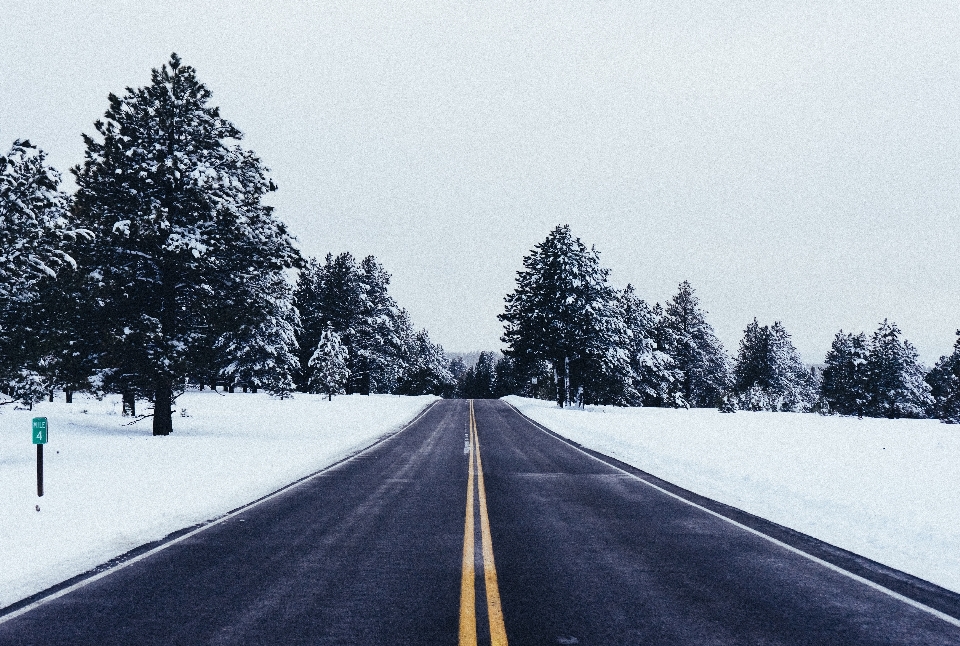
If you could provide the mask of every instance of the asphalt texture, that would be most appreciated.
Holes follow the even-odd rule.
[[[96,581],[0,623],[0,644],[451,644],[457,642],[466,507],[468,402],[443,400],[405,430],[320,475]],[[494,554],[507,636],[511,644],[781,644],[785,645],[960,644],[958,627],[653,488],[640,479],[537,428],[502,401],[476,401],[475,410]],[[478,629],[485,619],[482,571],[476,584]],[[480,643],[489,643],[489,633],[480,629]]]

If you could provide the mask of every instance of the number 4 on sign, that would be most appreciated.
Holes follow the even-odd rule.
[[[46,417],[39,417],[37,418],[33,418],[32,422],[33,434],[33,444],[45,444],[48,440],[48,425]]]

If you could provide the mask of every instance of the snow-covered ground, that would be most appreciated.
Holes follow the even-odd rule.
[[[340,396],[329,402],[321,396],[297,394],[294,399],[281,401],[262,394],[222,394],[209,391],[187,393],[178,400],[173,435],[153,438],[149,419],[127,427],[118,396],[98,400],[78,396],[73,404],[42,402],[31,411],[0,408],[0,608],[102,563],[133,548],[177,530],[216,517],[332,463],[407,423],[436,397]],[[44,497],[38,498],[36,490],[36,449],[31,443],[31,417],[46,416],[49,421],[49,442],[44,449]]]
[[[960,593],[960,428],[933,420],[898,420],[827,417],[814,414],[746,412],[723,414],[711,409],[687,410],[640,408],[588,407],[586,411],[561,410],[550,402],[508,396],[507,400],[528,416],[561,435],[687,489],[789,527]]]

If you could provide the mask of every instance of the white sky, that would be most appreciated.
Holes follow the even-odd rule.
[[[107,94],[149,82],[149,72],[176,51],[214,92],[214,104],[246,134],[245,144],[264,158],[281,190],[270,199],[309,255],[348,250],[358,257],[373,253],[393,273],[393,296],[450,351],[500,348],[498,314],[524,254],[560,222],[598,249],[617,286],[632,282],[647,301],[667,300],[685,278],[692,282],[728,350],[735,353],[743,328],[755,315],[763,324],[782,319],[806,361],[821,361],[836,330],[872,331],[884,317],[897,322],[928,363],[950,350],[960,321],[960,9],[955,3],[729,2],[384,2],[33,2],[0,1],[0,148],[19,137],[32,139],[62,172],[82,160],[82,137],[107,108]]]

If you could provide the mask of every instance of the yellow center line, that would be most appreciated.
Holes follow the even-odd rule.
[[[499,594],[490,527],[487,511],[480,447],[473,407],[473,401],[470,400],[470,416],[476,450],[477,470],[482,543],[483,564],[488,615],[491,639],[491,646],[508,646],[500,598]]]
[[[464,543],[463,547],[459,634],[459,646],[477,646],[477,636],[475,602],[475,580],[474,513],[473,501],[474,497],[474,432],[471,399],[470,406],[470,446],[465,521]]]

